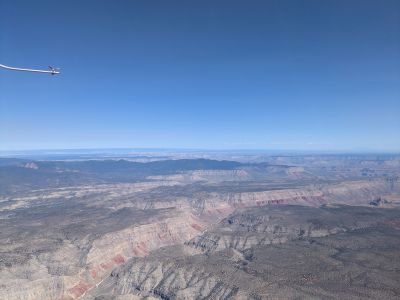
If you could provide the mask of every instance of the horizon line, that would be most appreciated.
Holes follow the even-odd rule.
[[[17,154],[25,154],[43,152],[55,152],[59,151],[70,152],[79,152],[73,154],[86,154],[78,151],[100,151],[96,153],[107,151],[119,151],[154,152],[158,151],[163,152],[171,151],[194,152],[263,152],[270,153],[272,152],[277,153],[281,152],[292,153],[305,153],[338,154],[345,154],[349,153],[354,154],[400,154],[400,150],[389,150],[367,149],[339,149],[335,150],[317,149],[277,149],[255,148],[211,148],[189,147],[111,147],[92,147],[87,148],[49,148],[27,149],[20,149],[6,150],[0,149],[0,156]],[[56,153],[46,153],[49,154],[58,154]],[[122,154],[130,154],[128,153],[119,153]]]

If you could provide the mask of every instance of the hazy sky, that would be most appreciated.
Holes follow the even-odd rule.
[[[54,148],[129,147],[224,148],[400,151],[400,0],[338,0],[188,1],[39,1],[0,0],[0,63],[24,67],[45,68],[49,65],[61,68],[62,75],[56,76],[0,70],[0,150]]]

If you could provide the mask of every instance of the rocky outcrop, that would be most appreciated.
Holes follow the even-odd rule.
[[[320,208],[315,208],[303,206],[282,206],[266,206],[255,208],[240,209],[223,220],[215,227],[194,238],[185,244],[206,253],[228,249],[235,249],[243,252],[256,246],[276,244],[281,244],[293,240],[311,238],[322,237],[354,230],[377,226],[383,224],[387,221],[388,216],[383,214],[376,214],[372,220],[370,216],[371,212],[369,208],[359,207],[355,209],[351,207],[341,206],[324,206]],[[358,214],[355,218],[352,212],[357,210]],[[397,219],[393,216],[393,220]]]
[[[39,167],[36,163],[32,162],[29,162],[24,165],[25,168],[34,169],[36,170],[40,168]]]

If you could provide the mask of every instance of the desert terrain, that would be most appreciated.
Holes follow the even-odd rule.
[[[0,157],[0,299],[97,299],[376,299],[400,299],[400,155],[379,154],[317,155],[312,154],[282,155],[211,152],[175,153],[171,152],[112,156],[74,155]]]

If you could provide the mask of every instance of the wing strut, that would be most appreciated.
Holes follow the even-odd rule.
[[[12,67],[1,64],[0,63],[0,68],[17,71],[33,72],[42,73],[48,73],[52,75],[59,74],[60,72],[58,68],[54,68],[49,66],[49,70],[40,70],[34,69],[22,68]]]

